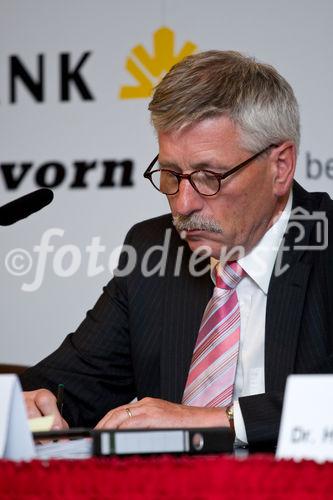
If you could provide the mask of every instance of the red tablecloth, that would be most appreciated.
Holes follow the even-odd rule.
[[[0,461],[0,499],[45,499],[49,500],[92,499],[96,500],[113,499],[147,500],[152,499],[189,499],[193,500],[225,498],[229,500],[237,499],[272,499],[289,498],[302,500],[325,499],[333,498],[333,462],[319,465],[310,461],[295,463],[291,461],[274,461],[273,457],[258,455],[242,460],[224,456],[178,457],[165,456],[78,460],[54,460],[45,462],[33,461],[29,463]]]

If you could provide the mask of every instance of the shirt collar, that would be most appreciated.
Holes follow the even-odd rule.
[[[287,226],[291,211],[292,203],[292,191],[291,191],[286,205],[278,220],[273,225],[264,235],[254,248],[246,255],[238,260],[238,262],[250,278],[254,280],[256,284],[260,287],[265,294],[267,294],[271,276],[274,266],[278,250]],[[215,284],[215,279],[213,271],[218,261],[211,257],[211,276]]]

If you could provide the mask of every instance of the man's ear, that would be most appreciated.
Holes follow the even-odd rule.
[[[273,181],[273,186],[274,194],[279,197],[284,195],[289,192],[292,184],[295,172],[296,164],[296,148],[295,144],[291,141],[286,141],[272,151],[271,158],[274,163],[274,171],[275,173]]]

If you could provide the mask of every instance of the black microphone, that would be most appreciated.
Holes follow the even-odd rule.
[[[15,223],[22,219],[23,219],[38,211],[49,204],[50,204],[54,196],[52,191],[46,188],[42,188],[23,196],[7,204],[0,207],[0,226],[7,226]]]

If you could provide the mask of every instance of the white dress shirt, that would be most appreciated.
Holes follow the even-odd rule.
[[[237,293],[240,309],[240,342],[233,397],[235,434],[238,440],[247,443],[246,430],[238,401],[239,397],[248,396],[265,392],[264,358],[265,354],[265,322],[268,287],[273,270],[278,250],[287,226],[291,211],[292,203],[292,194],[291,192],[286,206],[279,218],[258,243],[247,255],[237,261],[246,272],[245,276],[237,286]],[[211,258],[212,269],[216,265],[217,261]],[[215,279],[212,272],[212,278],[215,283]]]

